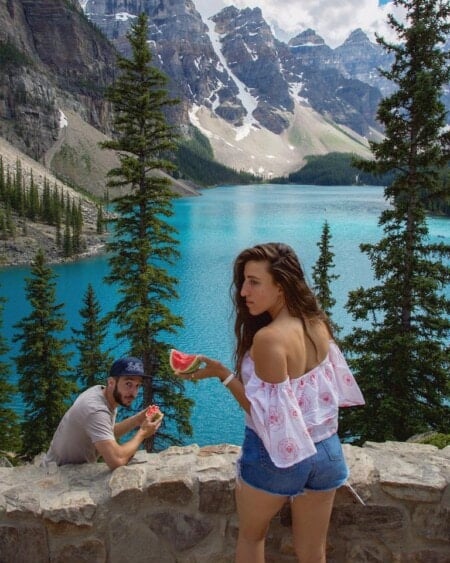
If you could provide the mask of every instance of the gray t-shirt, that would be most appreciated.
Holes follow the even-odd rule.
[[[111,411],[103,394],[104,386],[98,385],[88,389],[82,393],[64,415],[55,433],[45,458],[45,462],[55,462],[59,465],[70,464],[76,464],[96,461],[98,456],[94,443],[103,440],[115,440],[114,429],[116,410]]]

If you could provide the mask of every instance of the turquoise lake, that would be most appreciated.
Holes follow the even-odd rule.
[[[186,352],[207,354],[230,365],[233,352],[233,322],[230,298],[231,271],[234,258],[244,248],[261,242],[281,241],[293,245],[309,278],[319,254],[318,244],[325,219],[329,222],[335,267],[332,272],[340,277],[332,283],[333,295],[337,302],[333,319],[348,332],[352,330],[352,322],[345,310],[348,292],[360,286],[370,287],[373,280],[369,260],[359,249],[360,242],[375,242],[383,236],[378,224],[380,212],[387,207],[381,187],[345,187],[255,185],[251,186],[226,186],[205,190],[200,197],[179,198],[174,204],[175,214],[171,221],[178,231],[180,258],[170,272],[179,279],[179,299],[170,305],[173,312],[183,317],[185,325],[170,341],[173,346]],[[192,421],[195,433],[189,441],[201,445],[224,443],[240,444],[243,436],[243,416],[229,392],[214,379],[195,384],[186,384],[187,394],[195,399]],[[57,277],[57,303],[64,303],[64,313],[67,320],[67,338],[71,335],[70,327],[80,327],[79,312],[88,283],[92,284],[105,314],[114,306],[116,296],[113,288],[103,283],[103,277],[109,272],[106,256],[97,256],[74,263],[53,266]],[[24,278],[29,275],[29,268],[16,267],[0,270],[0,295],[6,297],[3,332],[12,348],[13,325],[29,313],[29,306],[24,297]],[[430,240],[448,240],[450,236],[450,220],[446,218],[429,218]],[[116,341],[112,330],[107,343],[115,357],[126,351],[126,343]],[[22,406],[18,400],[13,407],[21,414]]]

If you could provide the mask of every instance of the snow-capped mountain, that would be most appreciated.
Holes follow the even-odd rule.
[[[375,117],[378,103],[391,86],[377,71],[377,67],[387,67],[390,62],[382,48],[371,42],[361,30],[353,31],[343,45],[332,50],[313,29],[304,30],[285,43],[277,39],[258,8],[239,10],[231,5],[204,21],[191,0],[52,0],[10,0],[0,4],[0,42],[5,45],[6,56],[0,75],[0,135],[35,158],[45,159],[48,152],[54,154],[54,144],[61,141],[60,114],[71,112],[107,135],[110,131],[111,108],[104,100],[104,90],[114,80],[115,64],[114,46],[127,56],[129,48],[126,32],[142,11],[149,15],[148,36],[156,64],[168,75],[170,93],[181,101],[168,117],[186,135],[191,135],[193,125],[209,138],[216,160],[235,169],[249,171],[268,177],[284,175],[301,168],[307,155],[324,154],[332,151],[351,152],[369,156],[368,140],[380,138],[381,132]],[[66,141],[73,124],[69,121],[64,128]],[[447,89],[443,97],[450,108],[450,95]],[[105,36],[88,23],[88,19],[101,29]]]
[[[210,139],[218,159],[228,165],[270,175],[298,168],[306,154],[323,153],[335,150],[367,153],[367,138],[377,138],[381,131],[375,117],[381,94],[374,71],[382,58],[382,50],[378,45],[372,44],[360,30],[351,35],[346,43],[334,51],[313,31],[303,32],[286,44],[276,39],[259,8],[239,10],[233,6],[225,8],[205,22],[191,0],[85,0],[81,4],[86,16],[100,28],[122,53],[127,54],[126,33],[139,13],[144,12],[149,16],[149,38],[157,65],[169,76],[171,93],[183,101],[178,108],[177,122],[198,126]],[[364,61],[356,62],[361,51],[361,42],[366,43]],[[267,147],[268,153],[258,148]]]

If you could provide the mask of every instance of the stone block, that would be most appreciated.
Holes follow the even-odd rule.
[[[66,544],[65,546],[56,552],[52,558],[52,563],[107,563],[107,553],[104,543],[98,539],[87,539],[76,544]]]
[[[114,470],[110,479],[109,480],[109,487],[111,491],[111,495],[113,498],[128,491],[143,491],[147,475],[147,469],[145,465],[142,465],[122,466]]]
[[[404,512],[397,508],[389,505],[384,506],[376,505],[368,505],[364,506],[360,505],[342,505],[334,508],[331,521],[333,525],[338,527],[347,526],[357,526],[368,530],[375,531],[386,529],[397,529],[404,528],[407,523],[406,517]]]
[[[443,541],[448,543],[449,551],[449,562],[450,560],[450,509],[439,505],[419,504],[413,512],[412,519],[412,523],[416,534],[425,538],[437,541]]]
[[[33,526],[28,526],[22,523],[15,525],[0,525],[0,561],[3,563],[34,563],[42,561],[49,561],[49,554],[47,546],[47,537],[45,529],[43,525]]]
[[[149,486],[147,490],[148,496],[152,499],[156,499],[168,503],[173,503],[176,505],[187,505],[192,500],[194,493],[192,479],[185,475],[184,478],[178,478],[167,476]]]
[[[200,512],[207,513],[230,514],[236,510],[234,493],[235,489],[235,479],[215,479],[200,475],[199,478],[199,508]]]
[[[173,545],[176,551],[184,551],[192,548],[200,543],[210,534],[213,529],[213,525],[210,518],[196,516],[191,514],[178,512],[171,510],[154,513],[150,516],[145,518],[145,520],[151,530],[159,537],[163,537],[169,544]]]
[[[41,508],[43,517],[54,522],[66,522],[81,526],[92,526],[97,505],[92,498],[87,490],[77,490],[70,492],[66,492],[56,495],[49,494],[41,499]]]
[[[441,455],[435,446],[411,443],[391,442],[382,443],[366,442],[362,448],[373,458],[375,466],[379,473],[379,480],[382,490],[394,498],[405,501],[426,502],[430,503],[439,501],[448,481],[442,473],[441,463],[442,459]]]
[[[150,529],[149,520],[142,517],[131,518],[127,515],[116,513],[111,515],[108,525],[108,563],[176,563],[177,559],[171,547],[172,537],[167,544],[164,538],[159,538],[157,534]]]

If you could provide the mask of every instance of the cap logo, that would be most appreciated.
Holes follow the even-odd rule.
[[[139,362],[129,361],[125,369],[126,372],[135,372],[142,373],[142,364]]]

